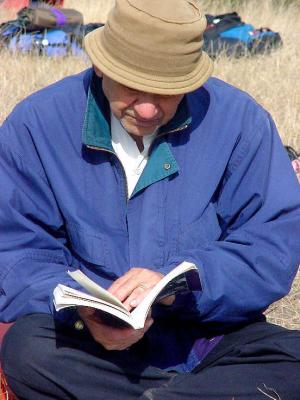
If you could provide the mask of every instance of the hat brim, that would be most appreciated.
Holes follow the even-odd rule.
[[[146,74],[124,65],[111,57],[101,43],[101,35],[104,27],[100,27],[86,35],[84,41],[86,51],[92,62],[101,72],[110,78],[124,85],[144,92],[168,95],[184,94],[195,90],[204,84],[204,83],[211,75],[213,71],[213,62],[205,52],[202,52],[197,65],[192,72],[183,76],[178,76],[162,77],[149,73]]]

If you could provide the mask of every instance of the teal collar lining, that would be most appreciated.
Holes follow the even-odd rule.
[[[101,79],[94,74],[88,91],[87,104],[84,121],[82,132],[82,142],[88,147],[98,149],[103,148],[114,152],[111,141],[110,128],[110,112],[108,103],[103,94]]]

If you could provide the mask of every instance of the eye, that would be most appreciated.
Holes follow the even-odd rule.
[[[124,87],[125,89],[128,93],[133,94],[137,94],[138,93],[138,89],[137,91],[136,89],[125,86]]]

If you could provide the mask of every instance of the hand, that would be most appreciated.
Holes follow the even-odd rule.
[[[164,275],[158,272],[154,271],[144,268],[132,268],[127,272],[123,276],[119,278],[109,287],[108,291],[117,297],[123,303],[126,308],[130,311],[141,303],[141,302],[146,296],[153,287],[162,279]],[[160,303],[167,305],[171,305],[176,297],[174,296],[170,296],[161,300]]]
[[[101,320],[101,315],[98,311],[88,307],[78,307],[78,312],[81,318],[89,330],[91,334],[95,341],[99,343],[107,350],[124,350],[140,340],[153,323],[150,313],[145,322],[144,328],[136,330],[131,327],[127,327],[118,328],[107,325]]]

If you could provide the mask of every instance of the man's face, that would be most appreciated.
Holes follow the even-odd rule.
[[[131,135],[141,137],[151,134],[159,127],[167,123],[174,115],[183,95],[166,95],[150,94],[129,88],[103,75],[103,91],[110,104],[111,111],[120,122],[126,131]],[[99,75],[99,70],[95,72]]]

